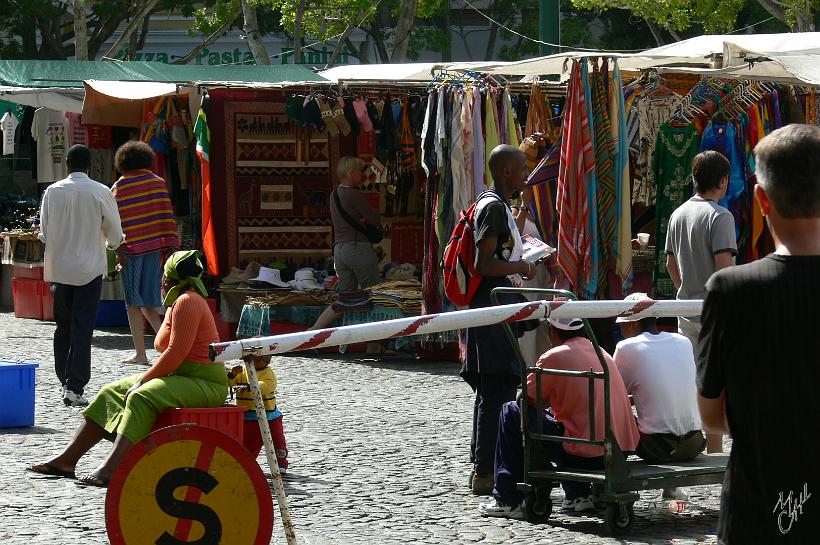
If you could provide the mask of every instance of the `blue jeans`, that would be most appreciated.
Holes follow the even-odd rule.
[[[54,299],[54,315],[56,326],[54,341],[55,371],[62,385],[74,392],[81,395],[91,376],[91,343],[101,294],[102,278],[98,277],[85,285],[80,286],[52,283]]]
[[[504,403],[502,408],[499,423],[495,459],[494,476],[495,482],[493,495],[500,503],[510,506],[518,506],[524,497],[517,489],[517,483],[524,482],[524,451],[522,447],[521,420],[520,407],[516,401]],[[552,463],[559,467],[570,467],[584,469],[597,469],[603,467],[603,457],[586,458],[567,454],[562,443],[552,442],[541,442],[532,452],[532,463],[538,467],[543,467],[543,462]],[[591,495],[591,485],[584,483],[562,482],[566,498],[570,500]],[[559,436],[564,436],[564,426],[545,410],[543,416],[543,434]],[[536,410],[533,408],[527,411],[530,431],[536,428]]]
[[[471,461],[477,474],[483,476],[487,476],[493,473],[494,467],[493,463],[497,452],[496,440],[502,406],[507,402],[516,398],[516,388],[520,381],[518,377],[502,375],[483,375],[479,377],[474,404],[473,425],[471,443]]]

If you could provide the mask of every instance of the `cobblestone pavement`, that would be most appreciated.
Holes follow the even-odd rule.
[[[299,543],[310,544],[625,543],[682,544],[715,542],[719,486],[692,487],[685,514],[673,514],[661,508],[659,491],[645,492],[635,506],[637,520],[630,534],[621,541],[605,537],[601,511],[589,516],[553,515],[550,525],[533,525],[523,521],[481,518],[476,511],[481,498],[470,495],[466,485],[469,469],[467,451],[472,405],[471,391],[459,378],[455,364],[344,358],[280,357],[273,361],[279,380],[279,396],[290,453],[291,466],[285,485]],[[104,519],[105,490],[76,487],[71,481],[33,478],[23,471],[27,465],[48,459],[66,444],[82,417],[79,409],[65,408],[59,396],[59,385],[52,368],[52,323],[14,318],[13,314],[0,313],[0,357],[38,361],[35,428],[0,429],[0,543],[7,545],[107,544]],[[92,396],[105,383],[144,368],[117,362],[130,355],[131,339],[126,329],[96,330],[92,349],[93,373],[86,395]],[[97,445],[81,463],[77,472],[95,468],[110,445]],[[278,519],[274,531],[274,543],[285,543]],[[560,500],[561,492],[553,491],[553,500]]]

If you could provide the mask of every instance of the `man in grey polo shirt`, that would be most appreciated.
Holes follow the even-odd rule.
[[[714,272],[733,265],[737,251],[734,218],[727,209],[716,203],[726,195],[730,168],[730,164],[726,157],[715,151],[703,151],[695,157],[692,164],[692,172],[695,195],[675,210],[671,215],[666,239],[667,269],[677,290],[676,298],[680,300],[705,299],[705,283]],[[691,340],[696,362],[700,352],[699,339],[701,325],[699,317],[679,317],[679,332]],[[722,452],[722,435],[707,434],[707,452]]]

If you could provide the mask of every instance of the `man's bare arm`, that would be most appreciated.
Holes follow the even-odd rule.
[[[698,393],[698,404],[704,431],[715,434],[731,434],[726,416],[725,401],[725,394],[723,391],[717,399],[706,398]]]
[[[680,289],[681,283],[681,279],[680,274],[675,256],[672,254],[667,254],[667,260],[666,262],[667,270],[676,289]]]
[[[733,254],[729,251],[724,251],[714,254],[715,269],[717,271],[728,267],[733,265]]]

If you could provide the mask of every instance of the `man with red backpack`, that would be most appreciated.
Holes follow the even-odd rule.
[[[482,277],[480,285],[469,303],[470,309],[492,306],[490,293],[494,287],[512,287],[511,277],[518,275],[528,278],[534,274],[536,265],[522,259],[522,243],[509,204],[509,199],[518,195],[524,188],[528,171],[524,153],[511,145],[500,145],[493,149],[488,161],[494,187],[478,196],[472,228],[475,244],[475,272]],[[470,478],[472,493],[479,495],[492,494],[494,461],[500,411],[504,403],[515,399],[517,388],[521,381],[521,367],[502,324],[467,328],[463,365],[460,375],[476,392],[471,443],[471,460],[475,466]],[[500,304],[522,302],[524,297],[509,294],[499,297]]]

